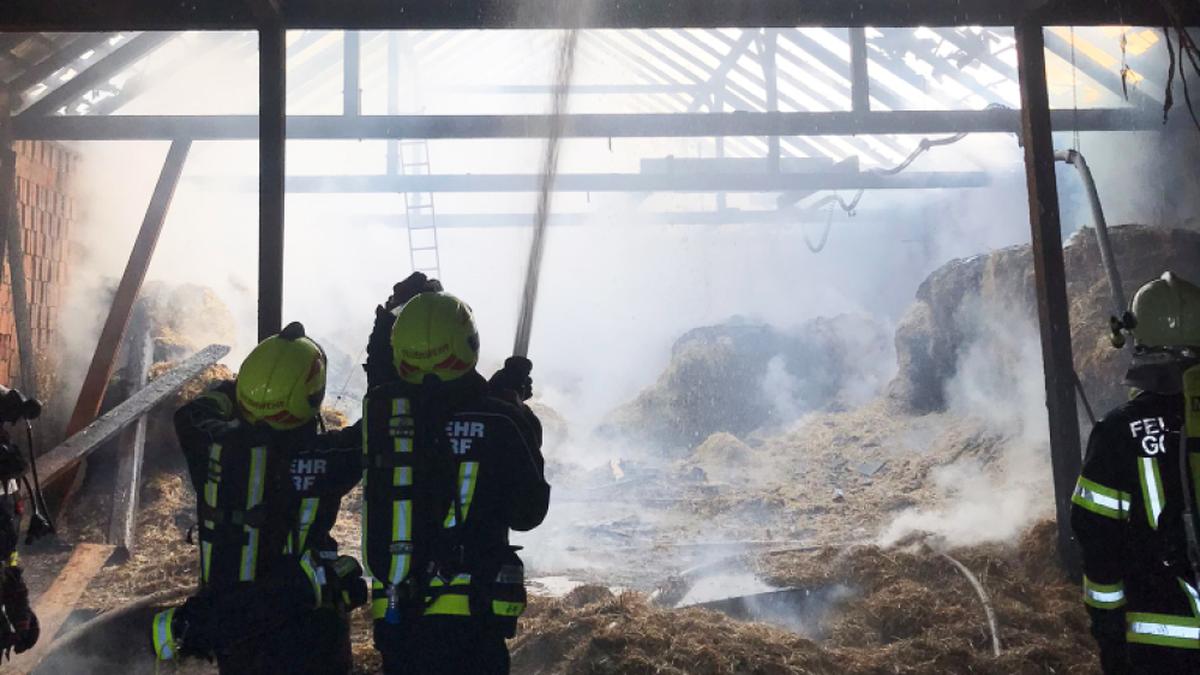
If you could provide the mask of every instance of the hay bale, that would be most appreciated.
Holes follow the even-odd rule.
[[[895,340],[899,373],[888,387],[888,396],[912,413],[924,413],[943,410],[947,404],[945,388],[956,372],[959,355],[979,338],[981,329],[970,313],[973,307],[1004,308],[1024,315],[1013,319],[1037,321],[1037,309],[1031,247],[1017,246],[965,260],[955,260],[932,273],[919,288],[916,299],[898,326]],[[1126,357],[1109,345],[1109,318],[1114,312],[1109,288],[1093,230],[1085,228],[1071,238],[1064,250],[1076,368],[1093,405],[1099,412],[1118,405],[1126,396],[1121,380],[1127,366]],[[1141,284],[1169,269],[1189,279],[1200,280],[1200,232],[1125,224],[1109,230],[1127,296],[1131,296]]]
[[[880,359],[872,358],[872,354],[890,355],[890,331],[870,317],[844,315],[810,320],[793,332],[784,332],[767,325],[736,319],[721,325],[698,328],[682,336],[674,346],[669,364],[655,384],[629,403],[610,414],[601,430],[647,443],[670,454],[682,454],[715,433],[724,432],[744,437],[761,428],[787,423],[807,411],[843,408],[858,401],[846,397],[869,398],[875,391],[858,392],[863,388],[846,386],[873,380],[870,371]]]

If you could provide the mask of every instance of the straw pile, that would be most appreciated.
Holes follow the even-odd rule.
[[[672,610],[656,607],[637,594],[612,595],[603,589],[583,586],[562,599],[534,601],[512,646],[515,673],[542,675],[565,673],[674,673],[696,675],[747,673],[824,673],[932,675],[938,674],[1093,673],[1098,671],[1078,590],[1058,577],[1054,569],[1054,526],[1046,522],[1028,531],[1017,548],[981,547],[951,552],[980,577],[998,613],[1003,653],[994,658],[980,600],[963,577],[940,555],[924,546],[902,551],[865,547],[767,555],[760,559],[761,571],[775,584],[811,587],[845,583],[856,593],[833,609],[824,628],[829,638],[820,644],[767,625],[737,622],[717,613],[696,609]]]

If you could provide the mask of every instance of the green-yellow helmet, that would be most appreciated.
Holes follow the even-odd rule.
[[[242,363],[236,382],[237,401],[244,417],[253,424],[264,423],[277,430],[295,429],[311,421],[319,412],[326,388],[326,357],[320,346],[305,336],[303,326],[297,321],[286,327],[280,334],[266,339],[253,350]]]
[[[1138,347],[1148,349],[1200,347],[1200,288],[1168,271],[1158,278],[1142,286],[1132,300],[1131,311],[1135,322],[1131,331]]]
[[[470,372],[478,362],[479,338],[472,311],[469,306],[455,296],[441,292],[420,293],[405,304],[398,313],[392,329],[391,338],[394,365],[400,377],[411,384],[421,384],[428,375],[433,375],[443,381],[452,381]]]

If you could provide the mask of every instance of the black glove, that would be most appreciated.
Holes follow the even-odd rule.
[[[3,606],[14,635],[10,637],[11,646],[16,653],[20,654],[32,648],[38,641],[40,634],[40,627],[36,616],[30,606],[28,592],[19,567],[9,567],[4,570],[3,589]]]
[[[1128,658],[1125,631],[1125,621],[1124,612],[1119,611],[1088,608],[1092,619],[1091,632],[1099,646],[1102,671],[1105,675],[1129,675],[1133,671]]]
[[[495,373],[489,381],[489,385],[492,392],[499,395],[513,395],[521,401],[526,401],[532,397],[532,381],[531,376],[532,364],[530,360],[524,357],[512,356],[506,360],[503,368]]]
[[[333,597],[328,599],[339,611],[348,612],[364,605],[369,601],[369,593],[366,582],[363,577],[363,569],[357,560],[349,556],[341,556],[332,562],[327,564],[327,577]]]
[[[394,285],[392,294],[384,305],[384,309],[391,310],[401,306],[420,293],[431,292],[440,292],[444,290],[442,284],[436,279],[430,279],[422,272],[413,272],[408,278]]]

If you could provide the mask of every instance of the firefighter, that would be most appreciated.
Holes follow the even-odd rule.
[[[392,371],[389,379],[370,388],[363,403],[364,449],[363,560],[371,579],[375,646],[382,654],[385,673],[430,675],[467,673],[486,675],[509,672],[509,657],[505,640],[515,634],[517,620],[525,606],[524,569],[516,548],[509,544],[509,530],[528,531],[541,523],[549,506],[549,485],[544,481],[540,424],[515,390],[501,398],[476,370],[480,340],[471,309],[457,297],[441,292],[421,292],[400,306],[390,330]],[[499,380],[515,383],[514,389],[523,389],[529,373],[521,361]]]
[[[303,326],[295,322],[257,346],[243,362],[236,381],[222,382],[176,412],[175,425],[196,492],[200,567],[200,590],[181,606],[155,616],[152,635],[157,656],[164,660],[183,655],[215,656],[222,673],[349,673],[351,666],[347,610],[365,602],[367,592],[356,560],[339,555],[330,533],[342,497],[361,477],[360,442],[343,432],[319,435],[320,409],[326,386],[326,356],[319,346],[305,335]]]
[[[40,633],[38,620],[30,605],[28,590],[24,581],[18,552],[19,530],[23,502],[20,495],[19,483],[28,468],[17,446],[10,441],[7,430],[0,428],[0,611],[0,664],[14,652],[20,654],[30,649],[37,643]]]
[[[1092,430],[1082,472],[1073,495],[1072,525],[1081,547],[1084,566],[1084,597],[1105,673],[1200,673],[1200,598],[1193,570],[1200,560],[1189,560],[1186,510],[1193,478],[1181,469],[1180,433],[1185,420],[1182,390],[1184,371],[1200,363],[1200,288],[1168,272],[1139,289],[1124,323],[1135,339],[1133,362],[1124,382],[1133,388],[1131,399],[1105,416]]]

